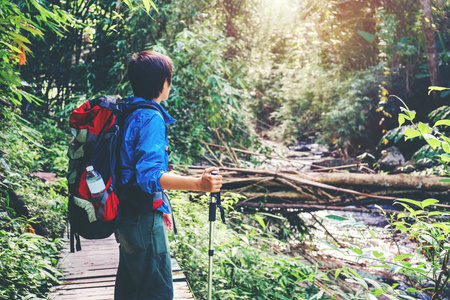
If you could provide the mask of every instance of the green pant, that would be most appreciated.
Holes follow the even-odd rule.
[[[116,278],[115,293],[115,300],[169,300],[173,299],[173,286],[171,265],[167,233],[163,221],[162,213],[153,211],[148,213],[140,214],[134,217],[123,216],[120,224],[116,232],[116,238],[120,245],[120,254],[119,265]]]

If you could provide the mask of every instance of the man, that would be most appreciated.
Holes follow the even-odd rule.
[[[116,232],[116,237],[120,245],[120,257],[116,280],[115,293],[115,300],[145,299],[164,300],[173,299],[173,290],[171,266],[167,234],[164,223],[168,228],[172,228],[172,220],[170,215],[153,210],[152,199],[146,196],[165,190],[187,190],[211,192],[218,192],[222,184],[222,177],[209,174],[218,168],[207,168],[200,178],[185,177],[167,173],[168,161],[168,141],[165,127],[175,121],[159,103],[168,99],[170,90],[172,71],[172,62],[169,57],[153,51],[144,51],[134,55],[128,65],[128,73],[134,96],[127,99],[127,105],[134,105],[143,102],[149,102],[156,106],[157,110],[145,108],[137,109],[125,120],[123,136],[120,150],[119,171],[120,179],[118,185],[119,192],[123,193],[121,200],[122,214],[121,222]]]

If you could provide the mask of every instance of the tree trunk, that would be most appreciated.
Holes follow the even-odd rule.
[[[423,25],[423,29],[425,37],[427,56],[431,85],[434,86],[440,86],[439,62],[438,57],[436,45],[436,37],[432,13],[432,7],[431,0],[420,0],[420,7],[424,14]],[[434,102],[434,106],[437,107],[441,106],[441,102],[438,94],[433,91]]]
[[[221,167],[221,174],[224,177],[222,191],[231,191],[242,194],[248,198],[240,202],[239,206],[251,206],[263,203],[272,203],[270,208],[289,208],[278,204],[294,204],[298,206],[307,205],[318,205],[341,206],[377,204],[391,204],[399,198],[411,198],[418,199],[434,198],[445,200],[449,198],[450,184],[440,181],[446,177],[430,176],[416,176],[403,174],[389,175],[376,174],[342,173],[294,172]],[[191,166],[189,171],[190,175],[198,176],[204,168]],[[435,204],[436,207],[450,208],[447,204]]]
[[[235,39],[236,40],[238,32],[235,23],[235,19],[239,11],[238,7],[239,3],[239,1],[231,0],[226,0],[222,3],[224,3],[225,9],[225,17],[226,35],[227,37],[231,37]],[[233,43],[229,48],[227,53],[226,56],[228,59],[232,59],[236,56],[237,52],[237,48],[236,48]]]
[[[387,188],[411,189],[441,191],[446,191],[450,189],[450,184],[440,181],[447,177],[431,176],[415,176],[407,174],[397,174],[393,175],[373,174],[347,173],[339,173],[299,172],[294,174],[282,171],[278,172],[266,170],[250,169],[228,168],[223,167],[221,170],[230,172],[234,175],[239,176],[226,176],[224,182],[245,181],[257,181],[262,179],[255,176],[245,179],[241,176],[248,175],[264,176],[267,178],[273,177],[278,178],[282,178],[296,182],[300,184],[311,185],[315,185],[318,187],[327,188],[319,185],[327,185],[352,186],[361,186]]]

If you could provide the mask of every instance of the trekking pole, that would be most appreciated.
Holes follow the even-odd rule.
[[[220,210],[222,222],[225,223],[224,213],[224,209],[221,204],[220,191],[216,193],[211,193],[209,205],[209,220],[210,224],[209,231],[209,258],[208,281],[208,295],[207,299],[210,300],[212,299],[212,275],[214,248],[214,223],[216,219],[216,210],[217,206]],[[220,173],[217,171],[212,171],[210,175],[217,175]]]

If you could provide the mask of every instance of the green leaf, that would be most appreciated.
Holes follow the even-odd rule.
[[[405,140],[410,139],[421,136],[420,132],[416,130],[411,128],[407,128],[404,133],[405,137]]]
[[[449,88],[442,87],[436,86],[430,86],[429,89],[428,95],[430,95],[432,91],[439,91],[448,90]]]
[[[245,236],[243,235],[238,236],[240,237],[242,241],[245,241],[243,242],[247,245],[250,245],[249,239]]]
[[[34,36],[37,35],[41,36],[44,35],[42,31],[34,27],[29,25],[30,26],[22,26],[20,27],[24,29],[25,30],[26,30],[34,35]]]
[[[400,261],[400,264],[407,267],[408,268],[409,268],[413,265],[409,262],[407,261]]]
[[[349,219],[340,216],[334,215],[327,215],[326,217],[330,219],[338,220],[339,221],[344,221]]]
[[[438,182],[450,183],[450,179],[442,179]]]
[[[378,209],[382,211],[383,212],[384,212],[383,208],[377,204],[373,205]]]
[[[439,203],[439,200],[435,199],[427,199],[423,201],[422,202],[422,208],[424,208],[433,204]]]
[[[444,120],[439,120],[435,123],[434,127],[442,125],[449,126],[450,126],[450,120],[448,119]]]
[[[9,32],[9,36],[10,35],[17,41],[15,42],[19,42],[19,41],[23,43],[32,43],[27,38],[19,34],[13,32]]]
[[[402,261],[403,260],[407,258],[413,257],[415,255],[409,254],[400,254],[402,255],[398,255],[394,258],[394,262]]]
[[[126,4],[130,9],[130,10],[134,10],[134,8],[131,2],[129,1],[131,0],[124,0],[124,1]]]
[[[359,255],[361,255],[363,252],[361,249],[356,247],[350,246],[350,249]]]
[[[383,256],[384,254],[381,252],[379,252],[375,250],[371,253],[377,258],[379,258]]]
[[[335,276],[335,279],[338,277],[342,270],[343,269],[340,268],[336,269],[334,276]]]
[[[266,229],[266,225],[263,218],[257,214],[255,215],[254,216],[254,217],[261,226],[263,229],[264,230]]]
[[[320,292],[318,293],[314,296],[316,300],[317,299],[321,299],[324,294],[324,290],[320,290],[322,291],[318,291]]]
[[[414,111],[410,111],[406,109],[404,111],[407,116],[408,116],[410,121],[413,121],[416,115],[416,112]]]
[[[429,138],[428,140],[427,138],[427,143],[434,149],[438,148],[441,144],[441,142],[440,141],[433,138]]]
[[[428,216],[442,215],[443,213],[444,212],[437,211],[433,211],[429,213],[428,212]]]
[[[442,142],[442,146],[443,150],[447,153],[450,153],[450,145],[446,142]]]
[[[150,3],[146,0],[142,0],[144,7],[145,10],[148,14],[150,10]]]
[[[403,125],[405,121],[406,118],[410,119],[405,115],[400,113],[398,116],[398,119],[399,127]]]
[[[430,133],[432,130],[433,129],[428,126],[428,125],[421,122],[419,122],[418,125],[419,130],[424,134]]]
[[[419,207],[423,207],[422,206],[421,202],[409,199],[403,198],[398,198],[395,200],[402,202],[410,203],[411,204],[415,205]]]
[[[419,239],[423,240],[430,244],[430,245],[434,247],[437,246],[437,242],[430,236],[425,234],[423,234],[419,236]]]
[[[440,137],[449,144],[450,144],[450,138],[449,138],[445,136],[441,135]]]
[[[357,272],[350,268],[347,269],[352,273],[352,274],[358,278],[362,279],[362,278]]]
[[[449,163],[450,161],[450,156],[446,155],[438,155],[438,158],[439,156],[441,160],[445,163]]]
[[[159,12],[156,6],[153,1],[148,0],[153,8],[155,9],[155,11],[159,13]]]
[[[359,30],[356,32],[367,41],[370,43],[372,43],[374,41],[375,37],[373,34],[363,31]]]
[[[383,289],[380,283],[379,283],[375,280],[368,278],[364,278],[368,283],[372,284],[374,288],[379,290],[383,290]]]
[[[144,8],[147,13],[147,15],[150,11],[150,7],[153,7],[158,13],[158,10],[153,1],[149,0],[142,0],[142,2],[144,6]]]
[[[442,223],[433,223],[433,225],[432,223],[433,227],[439,228],[443,230],[446,233],[450,233],[450,226],[446,225]]]

